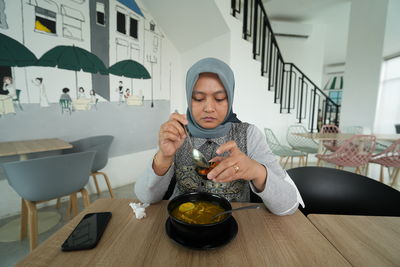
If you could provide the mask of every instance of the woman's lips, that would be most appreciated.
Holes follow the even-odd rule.
[[[206,117],[202,118],[203,121],[208,122],[213,122],[217,119],[216,118],[210,117]]]

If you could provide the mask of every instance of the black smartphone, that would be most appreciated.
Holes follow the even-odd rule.
[[[95,247],[99,241],[112,215],[111,212],[101,212],[97,213],[89,213],[85,215],[73,231],[69,236],[64,242],[61,247],[61,251],[69,251],[90,249]]]

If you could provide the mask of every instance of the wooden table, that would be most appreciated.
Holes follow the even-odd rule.
[[[42,139],[32,140],[18,141],[4,142],[0,142],[0,156],[6,156],[19,155],[21,160],[27,160],[27,154],[32,153],[57,150],[72,148],[72,145],[60,139],[56,138],[51,138],[49,139]]]
[[[310,220],[319,230],[341,253],[353,266],[400,266],[400,217],[361,216],[311,214],[307,216]]]
[[[0,95],[0,116],[6,114],[11,113],[15,113],[15,111],[12,97],[9,95]]]
[[[292,133],[295,135],[308,138],[314,139],[319,141],[319,145],[318,154],[322,154],[324,150],[323,141],[338,140],[344,140],[349,138],[355,135],[356,134],[344,133]],[[400,139],[400,134],[373,134],[376,138],[378,140],[386,141],[390,141],[392,142],[397,140]]]
[[[158,266],[322,266],[350,266],[348,262],[311,223],[299,210],[291,216],[277,216],[270,213],[264,208],[255,210],[245,210],[235,213],[234,217],[238,224],[238,233],[235,239],[225,246],[206,251],[188,249],[176,244],[170,240],[165,231],[165,223],[168,216],[166,208],[168,201],[163,201],[146,208],[147,217],[140,220],[135,218],[131,208],[127,205],[134,200],[126,199],[99,199],[44,242],[15,266]],[[91,250],[70,252],[62,252],[59,248],[86,212],[112,211],[113,216],[97,247]],[[233,208],[248,205],[248,203],[232,203]]]

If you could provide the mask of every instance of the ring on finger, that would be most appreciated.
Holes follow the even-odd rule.
[[[235,172],[235,175],[240,169],[240,167],[236,165],[231,166],[234,168]]]

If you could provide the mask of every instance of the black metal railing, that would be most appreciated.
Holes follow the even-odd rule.
[[[274,92],[274,103],[280,104],[280,113],[290,113],[295,110],[297,119],[299,123],[308,121],[308,128],[311,132],[318,131],[323,124],[339,124],[340,105],[338,105],[330,98],[308,77],[294,64],[284,62],[283,58],[270,23],[266,12],[261,0],[231,0],[231,12],[233,16],[243,20],[242,35],[243,38],[252,42],[252,49],[253,59],[260,60],[261,64],[261,75],[268,78],[267,90]]]

